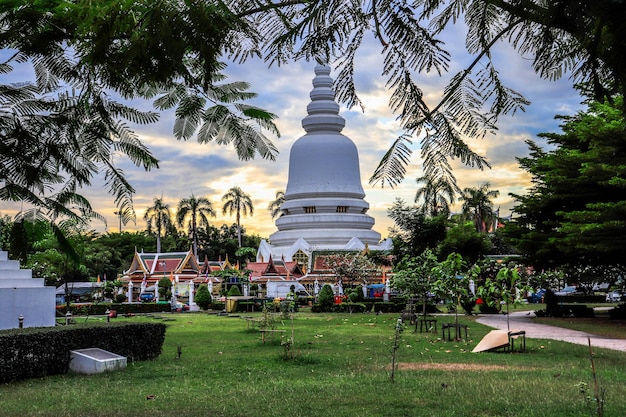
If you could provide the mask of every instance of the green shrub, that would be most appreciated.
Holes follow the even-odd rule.
[[[70,350],[90,348],[99,348],[126,357],[131,361],[154,359],[160,355],[165,337],[166,326],[162,323],[92,323],[79,325],[42,328],[14,329],[0,332],[0,384],[25,379],[65,373],[69,370]]]
[[[126,301],[127,297],[125,294],[117,294],[115,297],[115,302],[118,303],[122,303]]]
[[[321,311],[330,311],[334,303],[334,293],[331,286],[328,284],[324,284],[320,291],[318,295],[318,304]]]
[[[236,285],[234,285],[229,288],[227,296],[240,296],[242,295],[240,290],[238,286]]]
[[[212,310],[218,310],[220,311],[225,309],[225,304],[222,302],[212,302],[209,307]]]
[[[487,314],[498,314],[499,312],[498,308],[495,306],[489,306],[485,304],[481,304],[480,303],[479,308],[480,313]]]
[[[393,313],[397,312],[398,313],[402,311],[404,307],[403,305],[394,303],[395,302],[375,302],[373,308],[374,312],[389,313]]]
[[[363,303],[348,302],[344,302],[334,306],[334,311],[344,313],[362,313],[366,312],[366,305]]]
[[[200,285],[195,295],[195,303],[203,310],[207,310],[212,302],[212,298],[207,286],[208,285]]]
[[[158,282],[158,290],[160,299],[170,299],[172,294],[171,291],[172,284],[171,280],[167,277],[162,277]]]
[[[70,312],[74,315],[82,316],[93,315],[104,315],[107,310],[114,310],[121,314],[141,314],[161,312],[167,312],[171,311],[170,303],[129,303],[125,304],[111,303],[97,303],[95,304],[70,304]],[[56,306],[57,316],[60,317],[65,316],[67,309],[65,305]]]

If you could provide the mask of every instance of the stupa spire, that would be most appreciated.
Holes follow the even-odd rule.
[[[330,76],[331,68],[322,64],[315,67],[315,76],[313,80],[313,89],[310,94],[311,101],[307,107],[307,115],[302,121],[302,126],[307,133],[317,131],[328,131],[341,132],[345,125],[345,121],[339,114],[340,106],[334,101],[335,95],[333,89],[333,80]]]

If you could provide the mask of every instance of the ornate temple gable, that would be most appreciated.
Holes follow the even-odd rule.
[[[303,269],[297,261],[294,261],[290,262],[286,262],[284,263],[287,270],[289,270],[290,274],[291,275],[295,278],[305,275],[305,273]]]
[[[196,279],[200,274],[200,267],[192,252],[155,253],[135,253],[131,262],[130,268],[126,271],[126,275],[134,282],[142,280],[145,275],[147,280],[155,281],[164,277],[172,277],[175,275],[183,280]]]
[[[251,271],[250,273],[250,278],[252,282],[260,282],[264,283],[268,280],[274,281],[277,280],[298,280],[304,275],[303,271],[299,264],[296,262],[273,261],[270,256],[270,262],[259,262],[247,263],[246,268]]]
[[[263,275],[280,275],[280,274],[271,256],[270,256],[269,260],[265,269],[263,273]]]
[[[365,246],[362,241],[357,238],[353,237],[344,247],[345,250],[350,251],[356,250],[360,251],[364,249],[366,247]]]
[[[150,273],[149,269],[141,257],[139,253],[135,251],[129,268],[126,272],[126,274],[139,274],[141,275]]]
[[[226,259],[222,264],[222,270],[235,269],[236,269],[234,265],[233,265],[229,262],[228,255],[226,255]]]
[[[174,272],[175,273],[200,273],[200,267],[197,260],[193,254],[190,250]]]

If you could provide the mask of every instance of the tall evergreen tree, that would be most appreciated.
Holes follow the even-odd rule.
[[[570,117],[562,117],[561,133],[546,133],[539,135],[555,148],[546,151],[533,142],[528,142],[531,152],[529,157],[518,158],[521,167],[532,175],[533,186],[527,195],[513,195],[518,203],[514,209],[517,217],[504,228],[504,232],[527,257],[532,264],[542,268],[568,265],[575,270],[591,265],[610,267],[623,264],[621,250],[626,243],[626,120],[624,116],[622,97],[616,97],[612,103],[590,103],[587,110]]]

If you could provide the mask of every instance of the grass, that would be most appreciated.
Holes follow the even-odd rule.
[[[581,331],[603,337],[617,339],[622,339],[626,340],[626,320],[611,320],[610,318],[599,316],[601,317],[585,318],[536,318],[535,321],[539,323]]]
[[[581,416],[590,415],[576,386],[581,382],[592,383],[587,347],[552,341],[528,339],[526,353],[470,353],[474,346],[490,329],[474,322],[469,316],[459,316],[461,322],[469,325],[469,341],[441,341],[441,333],[413,333],[413,327],[405,327],[397,354],[398,367],[393,384],[390,379],[391,356],[397,315],[349,314],[311,314],[302,312],[278,325],[294,336],[294,360],[283,360],[284,350],[277,335],[262,344],[259,332],[248,328],[245,321],[239,318],[214,316],[203,313],[164,314],[168,328],[162,355],[154,361],[131,363],[125,371],[88,376],[69,374],[19,382],[0,386],[0,416],[212,416],[216,417],[261,416],[377,416],[396,417],[412,415],[489,417],[516,416]],[[594,359],[600,384],[607,389],[605,416],[626,416],[626,382],[622,371],[626,353],[594,348]],[[116,320],[156,320],[147,316]],[[179,345],[183,354],[177,359]]]

